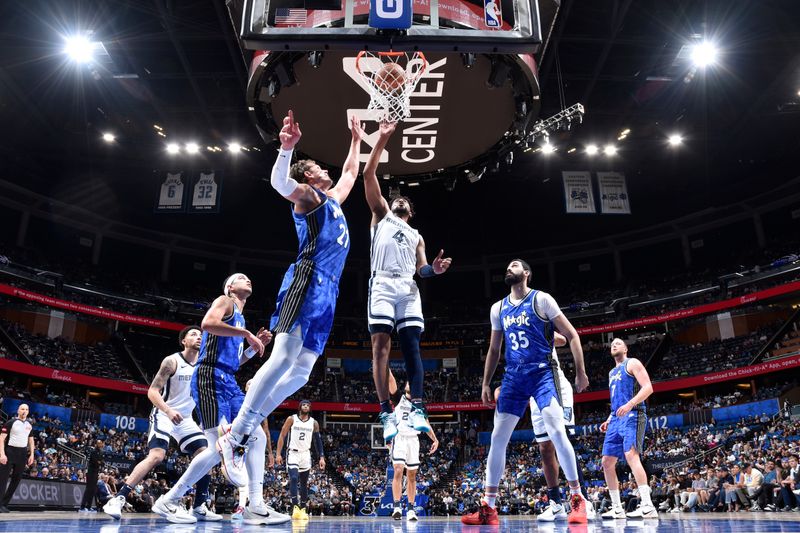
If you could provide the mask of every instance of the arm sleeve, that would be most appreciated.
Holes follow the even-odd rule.
[[[541,291],[535,295],[535,304],[537,312],[541,313],[541,315],[551,321],[555,318],[562,314],[561,310],[553,297],[548,293]]]
[[[289,196],[295,190],[298,185],[297,181],[289,177],[289,171],[293,150],[286,150],[280,149],[275,163],[273,167],[270,181],[271,185],[277,192],[283,196]]]
[[[500,319],[500,315],[501,301],[498,301],[491,307],[490,316],[491,329],[494,331],[502,331],[502,324]]]
[[[324,457],[324,453],[321,435],[319,432],[313,432],[313,442],[315,449],[317,453],[320,458]]]

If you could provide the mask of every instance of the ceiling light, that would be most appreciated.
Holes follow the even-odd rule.
[[[94,45],[86,36],[75,36],[66,39],[64,50],[65,53],[78,63],[86,63],[92,61]]]
[[[242,147],[239,143],[235,142],[231,142],[233,143],[228,144],[228,151],[232,153],[237,153],[241,151]]]
[[[154,129],[155,129],[159,131],[163,131],[163,128],[157,124],[155,124],[153,125]]]
[[[574,147],[572,147],[567,150],[567,153],[574,153],[577,149]]]
[[[630,128],[625,128],[627,129],[622,130],[620,134],[622,136],[626,136],[631,132]]]
[[[668,141],[669,145],[674,147],[680,145],[683,141],[683,137],[679,134],[673,134],[668,137]]]
[[[588,155],[592,156],[597,154],[599,150],[597,145],[593,144],[588,144],[590,145],[587,145],[585,150],[587,155]]]
[[[199,152],[199,145],[196,143],[192,142],[185,144],[185,148],[188,154],[195,154]]]
[[[603,152],[606,156],[612,156],[616,154],[617,152],[617,148],[614,144],[609,144],[604,147]]]
[[[157,131],[157,133],[158,135],[164,137],[165,139],[166,135],[166,134],[161,131]]]
[[[175,154],[179,153],[180,149],[179,145],[176,143],[171,143],[167,144],[166,149],[169,154]]]
[[[713,64],[716,62],[719,52],[716,46],[712,43],[705,41],[695,44],[692,48],[690,57],[695,66],[702,68]]]
[[[115,137],[112,133],[108,132],[104,133],[103,132],[102,138],[105,142],[110,143],[114,142],[115,141]]]
[[[556,149],[553,145],[548,142],[546,142],[546,143],[542,145],[542,153],[545,154],[550,154],[556,151]]]

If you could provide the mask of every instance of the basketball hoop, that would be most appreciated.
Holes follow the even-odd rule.
[[[399,122],[410,116],[410,97],[427,67],[427,60],[422,52],[378,52],[360,51],[356,59],[356,69],[368,87],[370,96],[368,111],[371,118],[379,122]]]

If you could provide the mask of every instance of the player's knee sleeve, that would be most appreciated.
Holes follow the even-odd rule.
[[[556,450],[556,454],[560,464],[568,481],[578,481],[578,472],[574,450],[568,436],[564,422],[563,409],[554,397],[550,404],[541,410],[543,421],[548,434]]]
[[[423,398],[423,384],[424,372],[420,352],[420,340],[422,329],[417,326],[410,326],[399,330],[398,333],[400,348],[404,358],[406,369],[411,391],[411,398]]]
[[[505,413],[496,412],[494,418],[494,426],[491,437],[491,442],[486,469],[486,487],[497,487],[504,471],[506,459],[506,449],[512,433],[519,419],[516,415]]]
[[[289,371],[284,374],[264,400],[260,403],[259,412],[264,413],[270,413],[287,398],[305,385],[308,381],[314,366],[318,358],[318,354],[308,349],[301,346],[300,351],[293,365]]]
[[[292,468],[288,470],[289,476],[289,489],[290,495],[293,499],[298,493],[298,486],[299,474],[297,468]]]
[[[308,483],[310,471],[299,472],[299,492],[302,504],[306,501],[308,497]]]

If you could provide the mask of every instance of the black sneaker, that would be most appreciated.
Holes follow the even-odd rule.
[[[10,511],[6,506],[0,505],[0,513],[9,513]]]

